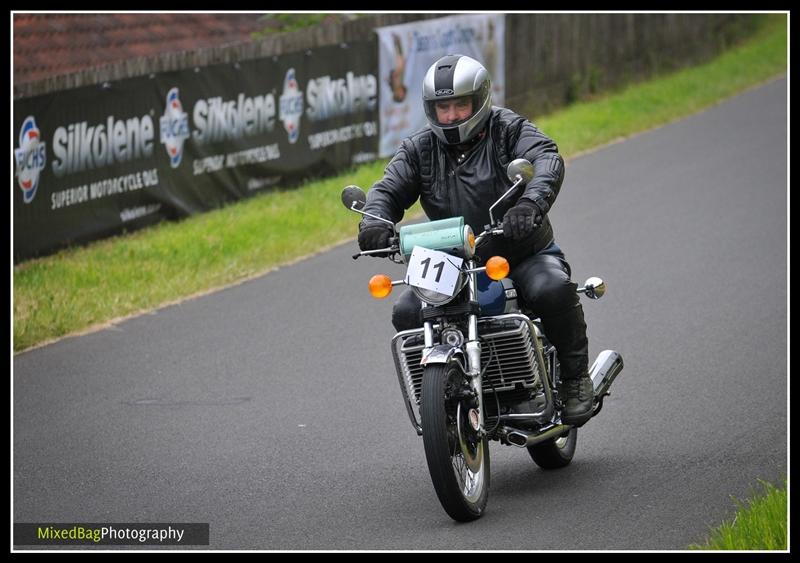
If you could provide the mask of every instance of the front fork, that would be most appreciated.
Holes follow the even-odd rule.
[[[482,438],[485,434],[483,401],[481,377],[481,346],[478,335],[478,316],[474,314],[469,314],[468,321],[467,339],[465,345],[467,360],[466,371],[472,392],[477,399],[478,427],[477,431]],[[471,302],[478,302],[477,272],[467,273],[469,297]],[[430,350],[434,347],[433,324],[430,320],[423,323],[425,348]],[[466,267],[471,270],[475,268],[474,260],[469,260]]]

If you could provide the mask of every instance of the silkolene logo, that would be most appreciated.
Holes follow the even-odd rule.
[[[188,120],[188,114],[183,111],[179,96],[179,89],[174,87],[167,92],[166,101],[166,105],[163,116],[160,119],[160,142],[165,145],[165,148],[170,159],[171,168],[177,168],[180,164],[182,158],[184,141],[190,136]]]
[[[279,118],[282,122],[288,134],[288,141],[293,144],[296,143],[299,137],[300,118],[303,112],[303,93],[299,88],[296,80],[294,68],[290,68],[287,72],[284,81],[283,92],[279,99]]]
[[[44,168],[46,163],[46,145],[41,139],[41,134],[33,116],[27,116],[23,122],[19,137],[19,148],[15,149],[16,171],[19,186],[23,193],[24,202],[27,204],[32,202],[36,194],[41,172]]]

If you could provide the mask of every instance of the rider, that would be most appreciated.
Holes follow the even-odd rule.
[[[527,119],[507,109],[491,105],[491,79],[483,65],[466,55],[448,55],[438,60],[428,69],[423,82],[423,103],[429,125],[405,139],[387,166],[383,177],[369,190],[364,211],[398,223],[417,198],[431,221],[462,215],[475,232],[481,232],[489,222],[489,207],[511,186],[505,175],[506,164],[517,158],[525,158],[534,165],[535,174],[525,187],[502,203],[504,237],[492,237],[489,243],[476,250],[481,262],[493,255],[506,256],[511,266],[510,276],[526,304],[540,318],[548,338],[556,348],[561,368],[561,396],[566,404],[561,417],[565,423],[581,425],[591,417],[593,388],[588,373],[588,343],[582,307],[564,254],[554,240],[553,230],[547,214],[558,195],[564,176],[564,163],[556,144]],[[421,303],[413,292],[406,290],[394,305],[392,321],[398,331],[422,326]],[[359,225],[358,243],[362,250],[386,249],[393,233],[387,224],[365,217]]]

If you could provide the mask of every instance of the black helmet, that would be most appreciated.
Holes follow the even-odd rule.
[[[423,102],[426,116],[432,130],[445,144],[459,144],[467,142],[480,132],[487,121],[491,111],[491,80],[487,69],[477,61],[465,55],[448,55],[439,59],[428,69],[423,82]],[[438,122],[435,105],[438,101],[455,99],[471,96],[473,112],[469,117],[457,122],[445,124]]]

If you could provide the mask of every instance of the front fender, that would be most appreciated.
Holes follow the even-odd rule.
[[[422,357],[419,364],[423,366],[434,364],[447,364],[455,357],[459,358],[461,365],[465,365],[465,356],[463,350],[460,348],[447,345],[437,345],[430,348],[424,349],[422,353]]]

